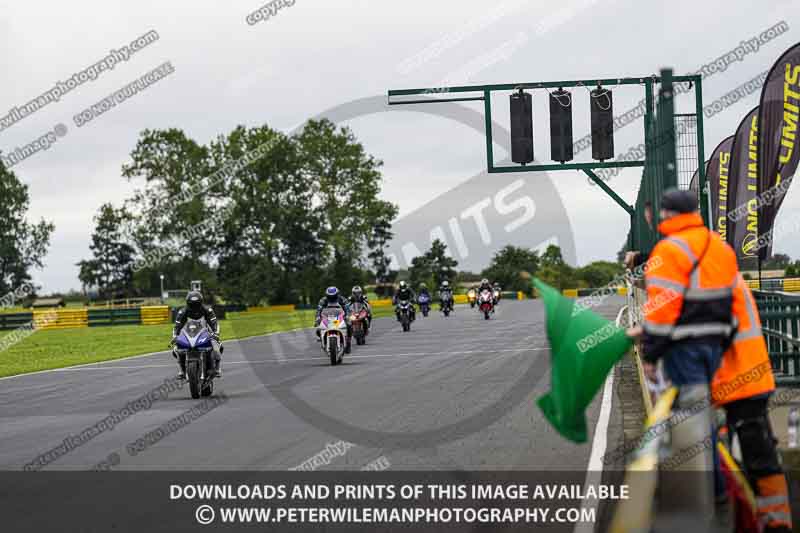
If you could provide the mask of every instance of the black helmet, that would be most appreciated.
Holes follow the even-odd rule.
[[[196,313],[203,309],[203,298],[202,294],[198,291],[190,291],[187,295],[186,300],[186,304],[189,311]]]
[[[338,303],[339,299],[339,291],[337,287],[331,286],[326,289],[326,298],[329,303]]]
[[[399,284],[399,288],[401,289],[405,289],[407,284],[406,283],[405,281],[400,281]]]
[[[673,211],[681,214],[694,212],[698,209],[698,204],[696,192],[680,190],[676,188],[670,188],[665,191],[661,200],[661,208],[665,210]]]

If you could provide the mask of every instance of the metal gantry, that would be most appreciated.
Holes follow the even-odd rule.
[[[708,224],[707,192],[705,170],[702,164],[704,160],[702,91],[700,75],[673,76],[671,70],[663,69],[660,76],[590,79],[459,86],[440,88],[397,89],[388,91],[388,105],[430,104],[434,103],[484,101],[486,156],[487,172],[492,173],[581,170],[631,216],[631,229],[628,246],[635,250],[649,246],[656,236],[655,231],[643,218],[643,206],[650,202],[657,217],[661,194],[666,188],[678,186],[675,147],[674,103],[674,83],[685,83],[694,88],[697,123],[697,150],[700,203],[704,220]],[[494,164],[491,99],[492,93],[532,89],[558,89],[578,87],[604,87],[638,85],[644,86],[644,121],[645,159],[640,161],[599,161],[572,163],[529,164],[498,166]],[[643,174],[636,206],[629,205],[593,171],[597,169],[643,167]],[[400,99],[405,97],[436,95],[438,96],[413,99]],[[465,93],[480,93],[472,96],[458,96]],[[660,85],[656,99],[655,85]],[[441,94],[454,95],[442,99]]]

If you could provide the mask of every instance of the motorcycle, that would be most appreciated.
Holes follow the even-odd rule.
[[[402,327],[404,332],[410,331],[411,317],[412,316],[411,303],[407,300],[402,300],[398,303],[397,310]]]
[[[342,362],[343,356],[347,343],[347,325],[345,311],[341,306],[329,306],[322,309],[320,313],[320,322],[318,328],[320,335],[322,351],[330,358],[331,365],[334,366]]]
[[[189,319],[181,330],[175,341],[175,351],[177,356],[186,356],[186,373],[190,389],[191,397],[195,399],[210,396],[213,392],[213,384],[215,364],[212,343],[212,335],[204,319]]]
[[[430,305],[431,299],[429,295],[423,293],[419,295],[418,300],[423,317],[427,317],[430,309]]]
[[[469,302],[471,308],[474,308],[476,304],[477,295],[475,289],[469,289],[467,293],[468,302]]]
[[[453,297],[451,292],[447,291],[443,291],[440,293],[441,309],[445,317],[448,317],[450,313],[453,309]]]
[[[487,321],[490,317],[490,313],[491,315],[494,311],[494,297],[491,290],[486,289],[482,291],[479,297],[479,311],[483,313]]]
[[[367,320],[368,318],[368,314],[366,306],[360,302],[354,302],[352,305],[350,319],[352,325],[353,335],[357,345],[362,345],[366,344],[366,337],[368,334],[369,329]]]
[[[493,296],[495,300],[495,305],[499,304],[501,293],[499,290],[495,289],[494,291],[493,289]]]

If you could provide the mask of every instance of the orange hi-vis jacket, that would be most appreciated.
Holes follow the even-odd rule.
[[[649,257],[645,278],[648,298],[643,307],[643,357],[648,361],[655,362],[676,344],[707,343],[725,343],[734,331],[732,312],[733,289],[737,284],[738,268],[734,250],[716,233],[707,229],[697,212],[675,215],[661,222],[658,229],[666,237],[657,243]]]
[[[767,348],[763,335],[756,302],[749,288],[742,277],[738,275],[737,284],[733,293],[733,313],[739,324],[731,346],[723,356],[721,364],[714,377],[711,387],[712,400],[717,406],[741,399],[749,398],[771,392],[775,389],[775,383]]]

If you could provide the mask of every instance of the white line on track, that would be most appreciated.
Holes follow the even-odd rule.
[[[583,492],[587,492],[589,485],[599,485],[602,481],[603,463],[602,459],[606,452],[607,442],[607,434],[613,398],[613,383],[614,369],[608,374],[603,391],[599,416],[596,424]],[[578,523],[574,529],[574,533],[590,533],[594,531],[594,524],[588,523]],[[582,509],[596,508],[599,500],[593,499],[584,499]]]

